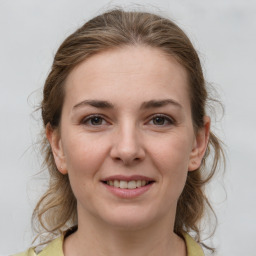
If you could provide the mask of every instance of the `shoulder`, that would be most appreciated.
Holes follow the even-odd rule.
[[[31,248],[24,252],[13,255],[11,256],[48,256],[52,255],[57,256],[64,256],[63,251],[63,241],[64,237],[63,235],[50,242],[41,252],[37,253],[35,252],[35,248]],[[183,237],[185,241],[187,249],[187,256],[204,256],[203,250],[202,249],[198,243],[189,235],[187,233],[183,233]]]
[[[204,256],[204,253],[201,247],[189,234],[185,233],[183,233],[183,237],[185,241],[187,249],[187,256]]]
[[[63,251],[63,236],[61,236],[55,239],[51,242],[41,251],[37,253],[35,252],[35,248],[31,248],[24,252],[12,255],[13,256],[52,256],[50,255],[59,256],[64,256]]]
[[[12,255],[10,256],[36,256],[36,253],[35,253],[33,248],[28,249],[27,251],[20,253]]]

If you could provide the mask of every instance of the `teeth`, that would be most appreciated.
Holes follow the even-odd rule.
[[[135,189],[136,187],[136,181],[129,181],[128,184],[128,188],[131,189]]]
[[[120,181],[120,188],[124,189],[128,188],[128,185],[126,181]]]
[[[141,182],[142,184],[141,180],[137,180],[136,182],[136,186],[139,187],[143,186],[142,185]]]
[[[123,189],[133,189],[141,187],[146,185],[148,182],[144,180],[136,180],[138,181],[133,180],[128,182],[127,181],[119,180],[121,181],[117,180],[109,180],[111,181],[107,181],[107,183],[108,185]]]
[[[120,187],[119,184],[120,186],[120,182],[118,180],[114,180],[114,185],[113,183],[114,187]]]

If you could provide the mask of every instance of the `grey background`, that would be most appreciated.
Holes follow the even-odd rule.
[[[167,0],[150,1],[132,1],[149,7],[156,6],[163,13],[174,19],[189,35],[200,55],[207,79],[218,91],[225,106],[225,114],[223,118],[218,117],[212,129],[225,141],[228,158],[225,176],[219,175],[208,190],[219,218],[219,224],[213,241],[218,249],[217,255],[233,256],[244,255],[251,256],[256,255],[255,245],[256,215],[256,188],[255,184],[256,174],[255,162],[256,156],[256,89],[255,84],[256,62],[256,1],[230,0],[193,0]],[[127,1],[112,1],[96,0],[92,1],[78,0],[71,1],[63,0],[22,0],[0,0],[0,113],[1,117],[0,154],[1,177],[0,182],[0,254],[5,255],[23,250],[30,245],[32,234],[30,226],[30,217],[36,201],[44,189],[46,174],[36,175],[40,170],[40,156],[37,151],[37,144],[40,123],[39,114],[33,111],[41,98],[41,88],[48,72],[55,52],[60,43],[83,22],[94,16],[109,6],[120,5],[129,5]]]

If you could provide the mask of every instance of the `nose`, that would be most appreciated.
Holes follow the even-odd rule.
[[[141,161],[145,158],[145,148],[144,150],[142,139],[139,133],[138,129],[136,129],[135,125],[129,124],[125,125],[124,125],[118,129],[117,130],[115,134],[112,142],[112,146],[110,154],[111,158],[115,161],[119,161],[125,165],[132,165]]]

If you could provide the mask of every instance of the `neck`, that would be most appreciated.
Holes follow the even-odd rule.
[[[162,218],[159,222],[155,222],[154,225],[137,228],[123,229],[100,223],[93,218],[87,219],[87,221],[83,221],[85,218],[78,219],[78,228],[76,232],[66,238],[64,244],[64,255],[67,256],[71,255],[74,256],[78,255],[81,256],[91,255],[98,256],[121,256],[119,255],[126,256],[130,255],[137,256],[174,256],[178,255],[181,256],[186,255],[186,250],[184,240],[172,232],[174,226],[169,215],[165,218]]]

